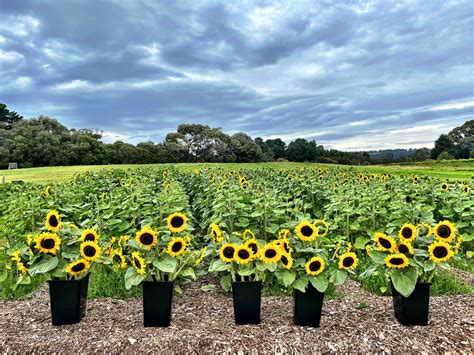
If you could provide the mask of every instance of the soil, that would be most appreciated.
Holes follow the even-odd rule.
[[[341,290],[347,295],[341,299],[325,300],[320,327],[316,328],[293,326],[293,301],[291,297],[263,297],[262,302],[262,322],[258,325],[242,325],[237,327],[234,323],[232,297],[220,291],[203,292],[200,288],[204,283],[196,283],[185,289],[184,293],[174,298],[171,327],[165,328],[143,328],[142,299],[121,300],[105,298],[88,300],[86,317],[79,324],[62,326],[52,326],[47,285],[25,300],[0,300],[0,353],[21,352],[57,352],[72,353],[115,352],[238,353],[357,352],[417,353],[422,352],[436,353],[457,352],[474,353],[474,299],[472,295],[442,297],[430,297],[430,325],[408,327],[399,324],[394,317],[391,297],[381,297],[368,294],[352,281],[348,281]]]

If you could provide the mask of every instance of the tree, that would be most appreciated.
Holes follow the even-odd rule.
[[[470,120],[465,122],[464,124],[451,130],[448,134],[453,140],[456,147],[455,154],[454,154],[457,159],[466,159],[470,157],[474,157],[474,120]]]
[[[426,148],[419,148],[418,150],[417,148],[412,156],[413,161],[424,161],[430,159],[431,155],[431,153],[430,149]]]
[[[441,134],[439,138],[435,141],[434,147],[431,152],[431,158],[433,159],[437,159],[437,158],[442,152],[446,152],[451,155],[455,155],[456,149],[453,139],[449,135],[445,134]]]
[[[231,150],[235,157],[237,162],[258,162],[263,160],[263,154],[261,148],[255,143],[251,137],[244,133],[235,133],[231,138]]]
[[[23,116],[20,115],[16,112],[8,110],[6,105],[2,103],[0,103],[0,129],[11,129],[13,124],[13,123],[17,122],[23,119]]]
[[[307,140],[302,138],[298,138],[290,143],[286,151],[286,156],[288,160],[293,161],[302,162],[306,161],[310,162],[314,162],[319,155],[320,151],[317,146],[315,141],[308,142]]]
[[[437,157],[437,160],[450,160],[454,159],[454,156],[452,155],[447,151],[445,151],[441,152]]]

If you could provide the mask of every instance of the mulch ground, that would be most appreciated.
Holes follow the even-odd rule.
[[[292,324],[293,300],[289,297],[263,297],[262,302],[262,321],[260,325],[234,326],[232,299],[218,290],[207,293],[201,291],[199,283],[186,289],[183,295],[174,298],[172,325],[167,328],[144,328],[141,299],[118,300],[105,298],[88,301],[86,317],[79,324],[54,327],[50,324],[48,288],[42,288],[29,299],[21,301],[0,300],[0,352],[69,352],[161,352],[194,353],[210,352],[229,353],[267,352],[271,353],[322,352],[385,352],[402,353],[425,352],[434,353],[457,352],[474,353],[474,297],[470,295],[464,296],[434,297],[430,298],[430,321],[427,327],[408,327],[400,325],[394,318],[391,297],[379,297],[367,294],[351,281],[344,286],[347,296],[342,299],[325,301],[320,328],[298,327]]]

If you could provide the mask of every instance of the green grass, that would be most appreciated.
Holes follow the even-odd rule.
[[[83,173],[87,171],[97,171],[103,169],[111,169],[115,168],[124,169],[132,169],[149,166],[161,167],[168,166],[173,166],[179,169],[187,170],[211,166],[219,166],[227,169],[250,168],[259,168],[268,167],[284,169],[285,168],[298,168],[312,166],[317,167],[332,168],[337,167],[370,173],[385,173],[411,175],[430,176],[451,180],[474,179],[474,159],[466,160],[438,161],[431,161],[408,164],[381,165],[361,166],[354,166],[323,164],[282,162],[283,163],[245,163],[241,164],[233,163],[220,164],[204,163],[189,164],[185,163],[175,164],[120,165],[102,165],[80,166],[48,167],[18,169],[16,170],[1,170],[0,175],[5,177],[7,182],[14,180],[22,180],[26,182],[37,183],[47,183],[67,181],[76,173]]]

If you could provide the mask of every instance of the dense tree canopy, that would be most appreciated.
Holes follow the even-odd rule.
[[[102,131],[87,129],[69,129],[54,119],[43,116],[26,120],[0,103],[0,168],[5,168],[9,162],[16,162],[22,167],[65,165],[159,163],[170,162],[174,163],[185,162],[251,162],[285,160],[303,162],[319,162],[357,165],[383,162],[388,163],[398,161],[419,161],[431,158],[446,159],[451,157],[466,158],[474,156],[473,140],[474,120],[469,121],[446,134],[441,135],[436,142],[433,151],[426,148],[408,150],[404,149],[372,152],[345,152],[332,149],[328,150],[314,141],[299,138],[287,144],[279,138],[265,140],[259,137],[255,139],[242,132],[230,136],[224,133],[221,128],[212,128],[206,125],[196,124],[182,124],[177,127],[177,131],[168,133],[163,142],[157,143],[149,141],[135,145],[119,141],[110,144],[102,143]]]

